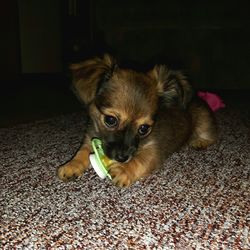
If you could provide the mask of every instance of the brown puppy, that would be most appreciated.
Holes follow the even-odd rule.
[[[106,54],[103,58],[96,58],[70,66],[73,73],[73,84],[78,96],[88,107],[90,121],[83,145],[72,159],[64,165],[58,168],[58,176],[62,181],[67,181],[82,175],[89,165],[89,155],[92,151],[90,138],[97,137],[102,140],[105,154],[116,162],[111,165],[109,172],[115,185],[122,187],[129,186],[140,178],[148,175],[161,166],[168,156],[187,142],[196,149],[203,149],[216,142],[217,136],[215,123],[212,113],[206,104],[200,100],[193,100],[191,87],[183,75],[179,72],[170,70],[164,65],[155,66],[153,70],[145,74],[131,70],[119,68],[113,58]]]

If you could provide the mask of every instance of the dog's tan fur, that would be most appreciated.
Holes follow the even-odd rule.
[[[105,145],[105,138],[114,137],[120,133],[125,133],[129,129],[131,138],[136,137],[136,150],[131,156],[128,161],[121,162],[117,161],[111,165],[109,170],[113,183],[121,187],[132,185],[137,180],[148,175],[158,168],[170,154],[177,150],[187,142],[193,147],[197,149],[203,149],[216,142],[217,138],[217,131],[213,115],[209,108],[202,100],[192,100],[192,89],[186,78],[179,72],[170,70],[164,65],[157,65],[149,73],[142,73],[127,69],[122,69],[118,67],[114,59],[110,55],[106,55],[102,58],[96,58],[88,60],[82,63],[72,65],[71,69],[73,73],[73,84],[78,97],[87,105],[91,121],[82,146],[73,159],[58,168],[58,177],[63,180],[66,181],[82,175],[89,165],[88,157],[92,150],[90,140],[94,137],[100,137]],[[115,128],[108,127],[105,123],[105,116],[115,117],[119,122]],[[145,135],[138,135],[139,126],[147,124],[150,127]],[[125,135],[123,141],[127,140]]]

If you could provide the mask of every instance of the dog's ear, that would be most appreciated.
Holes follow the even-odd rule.
[[[156,80],[156,84],[159,95],[163,101],[165,105],[169,106],[174,105],[178,105],[183,108],[186,108],[187,105],[191,100],[193,93],[191,85],[188,82],[186,78],[181,72],[168,69],[168,67],[164,65],[157,65],[148,73]]]
[[[76,94],[83,103],[88,104],[92,101],[100,89],[103,82],[107,81],[111,78],[114,71],[117,65],[114,59],[110,55],[106,54],[101,58],[97,57],[80,63],[70,65],[70,70],[72,71],[73,81],[73,89]]]

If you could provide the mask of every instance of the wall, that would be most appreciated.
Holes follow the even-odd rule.
[[[22,0],[18,0],[19,8],[19,13],[21,52],[21,68],[22,73],[53,73],[62,71],[62,48],[61,13],[61,5],[60,0]]]
[[[19,43],[18,12],[18,6],[16,1],[4,1],[1,3],[0,14],[0,30],[1,34],[0,45],[0,56],[1,54],[0,63],[0,80],[4,79],[8,79],[11,77],[15,78],[20,70],[20,55],[19,51],[20,47]],[[2,81],[0,83],[2,86]]]
[[[199,88],[222,88],[226,89],[239,88],[250,89],[250,73],[249,69],[250,61],[250,17],[249,13],[250,5],[250,1],[241,1],[237,2],[228,0],[214,1],[169,1],[159,0],[153,1],[131,0],[123,1],[101,0],[95,0],[95,21],[96,38],[102,34],[103,39],[112,50],[122,58],[128,59],[141,62],[156,62],[161,61],[166,63],[186,70],[189,74],[195,85]]]

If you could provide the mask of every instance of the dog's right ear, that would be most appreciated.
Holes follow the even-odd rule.
[[[192,97],[193,93],[192,87],[191,86],[184,75],[179,71],[170,70],[167,66],[163,65],[156,65],[149,73],[152,78],[156,80],[156,85],[158,92],[158,93],[162,100],[165,105],[168,106],[176,105],[182,108],[186,108]]]
[[[109,80],[111,78],[114,71],[117,65],[114,59],[110,55],[106,54],[101,58],[97,57],[80,63],[70,65],[70,70],[72,71],[73,79],[73,89],[76,94],[83,103],[88,104],[93,101],[102,83]]]

